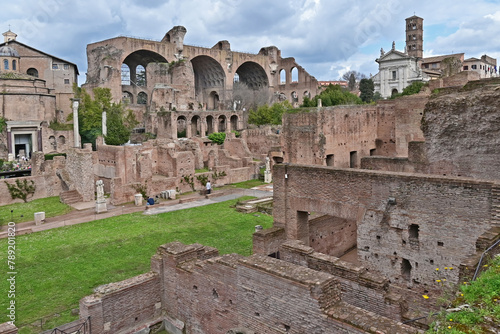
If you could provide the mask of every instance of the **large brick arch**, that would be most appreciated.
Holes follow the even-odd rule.
[[[238,67],[236,71],[239,77],[239,81],[245,83],[249,88],[254,90],[267,89],[269,86],[269,80],[265,71],[260,64],[251,61],[247,61]]]
[[[206,103],[209,107],[209,109],[215,109],[218,107],[214,104],[220,100],[224,100],[225,73],[220,63],[212,57],[204,55],[200,55],[193,58],[191,62],[193,68],[195,80],[195,95],[201,103]],[[214,99],[216,95],[218,99]]]

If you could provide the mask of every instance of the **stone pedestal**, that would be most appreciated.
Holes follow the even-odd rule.
[[[272,181],[272,175],[270,171],[266,170],[264,173],[264,182],[267,183],[271,183]]]
[[[45,212],[35,212],[34,215],[35,225],[41,225],[44,221],[45,223]]]
[[[143,204],[143,196],[141,194],[137,194],[133,196],[135,197],[135,205],[138,206],[142,206]]]
[[[9,153],[8,156],[8,162],[11,162],[15,160],[15,155],[13,153]]]
[[[96,213],[100,213],[107,212],[107,203],[105,202],[96,202],[95,211]]]

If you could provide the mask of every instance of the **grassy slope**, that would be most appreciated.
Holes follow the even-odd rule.
[[[426,333],[454,334],[471,333],[500,333],[500,257],[498,256],[488,265],[484,265],[489,269],[481,274],[476,281],[463,284],[460,288],[457,299],[453,301],[452,306],[453,308],[466,304],[470,305],[470,308],[455,312],[448,313],[443,311],[433,323],[433,328]]]
[[[252,240],[255,225],[261,225],[266,228],[272,226],[272,217],[264,215],[241,214],[229,207],[235,204],[236,200],[191,209],[150,216],[137,213],[46,231],[16,238],[16,269],[18,273],[16,284],[16,295],[18,326],[72,307],[78,307],[78,301],[84,296],[91,294],[94,288],[99,285],[122,280],[148,271],[151,257],[155,252],[159,245],[178,240],[187,244],[196,243],[216,247],[221,254],[230,253],[251,254]],[[0,291],[7,291],[6,279],[1,279],[0,284]],[[0,301],[0,309],[5,309],[7,301],[4,296]],[[5,263],[6,251],[2,251],[0,255],[1,263]],[[6,241],[4,238],[0,243],[0,249],[6,250]],[[1,322],[6,321],[2,312]]]

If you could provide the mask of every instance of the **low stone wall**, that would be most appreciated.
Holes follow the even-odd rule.
[[[93,334],[129,332],[133,332],[151,324],[161,321],[161,313],[162,307],[160,295],[161,291],[160,282],[158,273],[147,273],[124,281],[105,285],[96,288],[94,294],[83,298],[80,302],[80,318],[85,319],[90,316],[91,318],[91,330]]]
[[[350,319],[350,325],[337,316],[338,307],[342,301],[342,285],[348,290],[347,285],[329,273],[317,271],[304,266],[260,255],[245,257],[235,254],[219,256],[217,250],[197,244],[189,245],[173,242],[160,247],[152,260],[152,272],[128,280],[99,287],[93,295],[83,298],[80,303],[80,317],[92,316],[92,334],[132,333],[160,320],[164,320],[169,328],[173,328],[179,333],[228,333],[232,330],[247,332],[278,334],[286,332],[298,333],[353,334],[366,333],[361,318]],[[384,330],[382,326],[394,326],[398,333],[414,333],[415,331],[392,320],[379,317],[378,323],[371,325],[370,331]],[[384,283],[358,272],[359,282],[366,281],[365,288],[373,292],[383,288]],[[367,317],[374,316],[371,312],[356,307],[352,310]],[[378,295],[369,297],[378,300]],[[363,290],[365,296],[370,295]]]
[[[348,262],[342,261],[339,258],[316,252],[310,247],[304,246],[300,241],[288,241],[281,246],[280,251],[280,257],[285,261],[298,264],[319,271],[328,273],[336,277],[339,281],[341,285],[342,297],[342,301],[377,314],[397,321],[401,321],[401,315],[402,311],[399,298],[393,299],[389,298],[387,291],[389,280],[370,273],[364,267],[355,265]]]

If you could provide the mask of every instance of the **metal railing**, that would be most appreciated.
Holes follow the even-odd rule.
[[[49,333],[52,334],[91,334],[91,323],[90,316],[82,323],[80,319],[76,321],[59,327],[54,329]]]

